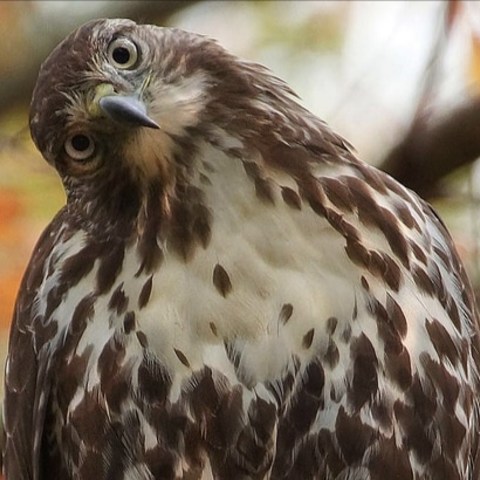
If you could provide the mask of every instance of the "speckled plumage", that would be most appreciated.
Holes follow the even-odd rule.
[[[297,479],[477,480],[480,474],[478,462],[479,399],[477,314],[471,288],[447,231],[428,205],[392,179],[357,159],[349,145],[297,102],[291,90],[261,66],[239,60],[207,38],[176,30],[140,25],[124,20],[100,20],[88,23],[69,36],[42,65],[31,106],[31,135],[45,158],[58,170],[67,191],[67,203],[40,237],[20,289],[12,326],[6,372],[5,424],[6,432],[5,469],[8,480]],[[101,113],[97,98],[107,90],[114,95],[139,94],[158,129],[119,122]],[[110,43],[124,37],[135,43],[139,60],[129,68],[116,68],[108,55]],[[74,160],[65,146],[73,131],[87,133],[94,141],[95,153],[84,161]]]

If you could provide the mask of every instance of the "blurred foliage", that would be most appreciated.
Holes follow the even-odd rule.
[[[476,32],[472,32],[471,39],[471,52],[469,66],[469,84],[474,94],[480,94],[480,35],[477,35]]]
[[[345,14],[349,11],[347,3],[342,3],[340,8],[321,10],[312,10],[296,16],[292,10],[292,15],[278,15],[278,2],[266,2],[257,2],[256,11],[258,21],[262,26],[259,33],[260,37],[258,44],[259,49],[272,45],[278,45],[280,38],[282,42],[282,47],[286,49],[291,59],[300,58],[309,53],[321,54],[327,52],[333,52],[338,53],[344,39]],[[292,8],[291,5],[284,8]]]
[[[64,202],[64,196],[59,180],[51,168],[39,156],[35,150],[25,127],[21,127],[25,121],[26,111],[22,109],[3,116],[0,125],[0,197],[0,329],[8,327],[11,317],[14,300],[19,282],[34,244],[44,226]]]

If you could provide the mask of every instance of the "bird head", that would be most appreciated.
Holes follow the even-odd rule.
[[[295,175],[307,175],[301,151],[286,154],[280,150],[309,142],[315,152],[330,151],[332,143],[341,144],[318,119],[297,104],[294,94],[285,83],[275,77],[264,67],[235,57],[209,38],[180,30],[137,24],[131,20],[103,19],[92,21],[78,28],[56,47],[41,67],[31,103],[30,126],[33,139],[46,160],[56,168],[62,178],[67,194],[67,206],[78,211],[78,216],[89,220],[95,213],[99,214],[91,224],[103,224],[102,219],[125,218],[127,211],[133,220],[152,191],[189,203],[194,190],[196,199],[202,196],[197,185],[192,189],[192,177],[203,175],[197,167],[202,159],[201,150],[205,144],[227,156],[249,165],[253,162],[282,162]],[[261,165],[248,170],[258,186],[264,184],[266,174],[260,174]],[[162,208],[168,213],[170,203],[167,198]]]
[[[31,104],[30,126],[34,141],[48,162],[55,166],[61,175],[71,181],[76,177],[100,175],[103,170],[120,170],[125,167],[141,176],[166,174],[176,141],[201,122],[209,96],[208,91],[215,82],[215,73],[207,71],[214,57],[223,57],[227,54],[215,43],[200,36],[181,31],[141,25],[128,20],[97,20],[85,24],[69,36],[51,53],[41,68]],[[199,62],[199,56],[210,57],[210,62]]]

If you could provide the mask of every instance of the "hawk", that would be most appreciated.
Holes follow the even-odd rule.
[[[5,386],[5,470],[8,480],[149,480],[158,479],[436,480],[479,479],[479,335],[476,308],[468,279],[445,226],[426,203],[391,178],[359,160],[350,145],[298,102],[292,90],[262,66],[238,59],[208,38],[178,30],[138,24],[128,20],[100,19],[86,24],[67,37],[42,64],[31,105],[30,125],[33,139],[43,156],[59,172],[68,201],[40,237],[20,288],[10,337]]]

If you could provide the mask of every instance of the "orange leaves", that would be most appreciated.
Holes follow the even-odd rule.
[[[8,328],[12,315],[14,302],[22,274],[23,270],[23,264],[18,259],[16,255],[19,251],[23,251],[22,246],[24,235],[21,228],[22,222],[19,220],[24,209],[20,194],[14,189],[0,189],[0,330]]]
[[[476,32],[472,30],[471,39],[471,47],[469,67],[469,84],[473,91],[473,93],[480,94],[480,32]]]
[[[476,95],[480,94],[480,5],[475,2],[463,2],[459,2],[465,11],[463,13],[469,29],[468,33],[470,38],[470,49],[467,69],[467,75],[468,85],[472,95]]]
[[[0,276],[0,330],[6,330],[9,328],[13,313],[13,308],[17,292],[22,276],[22,269],[13,269]]]

